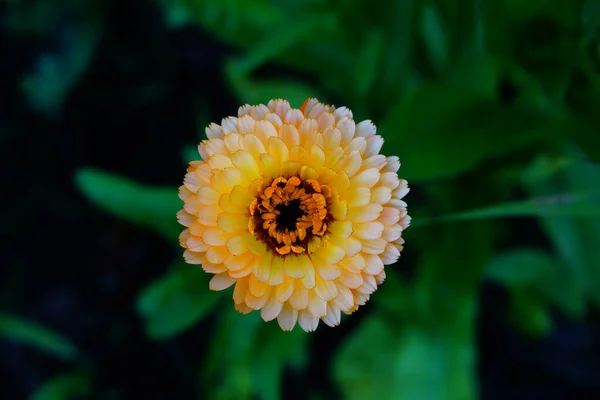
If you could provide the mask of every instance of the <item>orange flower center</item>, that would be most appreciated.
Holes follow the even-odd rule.
[[[297,175],[289,178],[279,177],[263,183],[259,188],[258,193],[249,208],[250,218],[248,227],[251,233],[264,242],[277,254],[282,256],[292,253],[302,253],[307,251],[309,241],[314,236],[323,236],[333,219],[328,210],[329,200],[331,196],[331,191],[329,187],[311,179],[302,181]]]

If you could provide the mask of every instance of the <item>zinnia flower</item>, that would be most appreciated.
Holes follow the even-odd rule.
[[[200,264],[207,273],[214,274],[209,285],[212,290],[223,290],[235,284],[233,299],[237,310],[243,313],[259,310],[264,321],[276,319],[283,330],[292,330],[297,321],[304,331],[315,331],[320,319],[330,326],[338,326],[342,313],[350,314],[366,303],[370,296],[385,279],[384,266],[397,262],[404,242],[400,234],[410,223],[403,198],[409,190],[406,181],[396,175],[400,165],[398,157],[379,155],[383,140],[370,120],[354,123],[352,112],[344,107],[336,108],[308,98],[300,109],[293,109],[286,100],[272,100],[266,105],[239,107],[238,116],[223,119],[221,125],[211,124],[206,129],[207,139],[199,144],[200,161],[191,161],[179,193],[185,208],[178,213],[178,221],[187,228],[179,235],[186,262]]]

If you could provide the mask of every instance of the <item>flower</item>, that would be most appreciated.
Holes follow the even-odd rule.
[[[259,310],[264,321],[276,319],[283,330],[291,330],[298,323],[304,331],[315,331],[320,320],[330,326],[338,326],[342,313],[350,314],[365,303],[386,277],[384,267],[397,261],[403,246],[402,232],[410,223],[403,198],[409,190],[406,181],[396,175],[400,165],[398,157],[379,155],[383,140],[370,120],[354,123],[352,112],[344,107],[336,108],[308,98],[300,109],[293,109],[287,101],[278,99],[256,106],[245,105],[239,108],[238,117],[223,118],[221,125],[211,124],[206,128],[207,139],[201,142],[198,149],[202,160],[191,162],[179,191],[185,207],[178,214],[178,221],[187,228],[180,234],[180,244],[185,248],[184,257],[189,264],[200,264],[207,273],[214,274],[209,285],[212,290],[223,290],[235,284],[233,299],[237,310],[243,313]]]

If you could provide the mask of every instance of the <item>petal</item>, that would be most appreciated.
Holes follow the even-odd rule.
[[[319,318],[315,317],[309,310],[303,310],[299,312],[298,322],[300,326],[304,331],[308,332],[312,332],[316,330],[319,322]]]
[[[271,266],[268,284],[274,286],[281,285],[284,281],[285,278],[283,268],[283,258],[279,256],[273,256]]]
[[[299,310],[305,309],[308,305],[308,291],[299,280],[294,280],[294,289],[292,294],[289,299],[289,303],[294,309]]]
[[[308,308],[313,315],[318,318],[323,317],[326,313],[327,306],[327,302],[320,297],[315,290],[308,290],[308,297],[309,299],[308,304]]]
[[[264,321],[270,321],[274,319],[278,316],[282,309],[283,305],[282,303],[276,300],[274,296],[271,296],[264,305],[261,309],[261,316]]]
[[[282,330],[287,331],[291,331],[294,327],[297,321],[298,311],[294,309],[287,303],[286,303],[277,317],[278,323]]]
[[[293,293],[294,289],[294,279],[285,277],[283,283],[275,287],[275,296],[277,300],[283,303],[287,301]]]
[[[244,175],[244,176],[250,180],[254,180],[256,178],[260,176],[260,170],[258,165],[256,161],[248,151],[242,150],[238,150],[233,154],[231,158],[234,166],[238,168]]]
[[[325,323],[330,327],[334,327],[340,324],[341,320],[341,313],[339,309],[330,303],[329,303],[327,308],[327,312],[326,315],[322,318]]]
[[[237,281],[232,278],[226,273],[222,273],[213,276],[209,282],[209,286],[210,290],[218,291],[226,289],[233,285]]]
[[[363,239],[377,239],[381,237],[383,233],[384,227],[382,223],[375,221],[371,222],[353,224],[354,230],[353,234],[358,238]]]
[[[379,181],[380,175],[379,171],[375,168],[373,168],[362,171],[353,177],[350,181],[352,187],[362,187],[371,188]]]
[[[301,267],[301,265],[296,255],[290,254],[283,258],[283,267],[285,272],[289,277],[299,279],[304,276],[304,271]]]

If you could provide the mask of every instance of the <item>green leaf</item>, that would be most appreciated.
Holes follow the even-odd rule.
[[[137,301],[137,308],[144,321],[146,333],[152,338],[158,340],[170,338],[199,322],[214,310],[218,302],[222,298],[223,292],[213,292],[209,290],[208,283],[211,277],[197,265],[182,264],[177,266],[170,271],[147,286],[140,294]]]
[[[94,204],[105,211],[119,218],[140,226],[152,229],[161,234],[170,241],[176,240],[182,229],[177,223],[176,214],[182,207],[182,201],[177,197],[177,188],[161,187],[153,187],[140,184],[127,178],[90,168],[85,168],[78,171],[75,176],[75,182],[82,193]]]
[[[35,322],[24,319],[20,317],[2,313],[0,313],[0,337],[27,345],[60,358],[70,360],[74,359],[78,356],[78,351],[72,343],[60,335],[42,326]]]
[[[29,400],[72,400],[70,399],[89,397],[92,393],[92,381],[89,373],[78,371],[76,371],[56,376],[47,381],[32,394]]]
[[[358,96],[362,97],[366,95],[372,87],[377,77],[377,73],[380,71],[382,56],[384,52],[384,39],[382,33],[379,29],[371,29],[365,36],[363,45],[358,55],[354,69],[355,71],[355,89]]]
[[[434,218],[425,219],[411,222],[411,226],[422,226],[437,222],[448,222],[464,220],[491,219],[524,216],[535,216],[539,217],[554,216],[595,217],[600,217],[600,192],[582,192],[578,193],[568,193],[549,196],[543,196],[521,201],[503,203],[479,209],[466,211]]]
[[[582,316],[585,310],[584,285],[577,273],[557,257],[552,257],[540,250],[531,248],[517,248],[497,255],[490,260],[486,269],[486,277],[508,287],[514,302],[525,302],[522,306],[512,304],[512,315],[522,326],[524,332],[532,334],[541,334],[546,333],[550,326],[545,319],[549,319],[544,305],[548,303],[557,307],[567,315],[573,318],[578,318]],[[521,320],[526,317],[532,319],[531,323]]]
[[[34,71],[24,76],[21,82],[21,88],[29,100],[33,108],[50,116],[56,116],[60,113],[62,106],[70,92],[87,69],[92,59],[101,36],[105,9],[102,5],[97,5],[89,1],[67,2],[64,7],[59,8],[50,6],[53,10],[48,10],[54,16],[49,18],[47,13],[40,13],[41,21],[49,25],[43,28],[45,35],[58,34],[52,30],[56,29],[55,24],[59,19],[68,23],[62,23],[59,35],[61,44],[60,50],[44,52],[36,60]],[[30,12],[42,11],[44,6],[48,6],[52,2],[39,2]],[[27,6],[21,9],[28,10]],[[77,14],[77,18],[72,17]]]
[[[448,331],[439,334],[422,330],[412,326],[406,326],[400,331],[375,314],[371,314],[361,325],[342,345],[334,361],[334,377],[345,399],[393,399],[416,400],[456,399],[467,400],[475,398],[475,388],[471,380],[474,368],[474,350],[471,342],[466,336]]]
[[[257,42],[270,29],[285,20],[285,15],[282,10],[267,0],[181,0],[193,19],[218,38],[228,43],[243,46],[250,46]]]
[[[258,334],[254,354],[250,367],[252,374],[253,391],[263,400],[277,400],[281,398],[281,388],[283,377],[283,372],[288,366],[299,371],[307,365],[308,340],[310,335],[299,329],[295,329],[291,332],[285,332],[273,324],[264,324]]]
[[[543,280],[546,275],[553,273],[556,263],[547,254],[540,250],[524,248],[514,249],[496,256],[490,260],[486,269],[486,277],[496,281],[512,289],[525,288],[529,288]]]
[[[541,337],[547,335],[552,328],[553,324],[550,314],[546,306],[540,297],[528,291],[514,291],[511,295],[509,311],[509,320],[519,329],[524,333],[533,337]]]
[[[240,101],[249,104],[266,104],[270,99],[282,98],[288,100],[293,107],[300,107],[307,98],[312,97],[322,98],[319,90],[308,85],[300,82],[281,80],[254,81],[235,71],[235,66],[231,65],[228,70],[229,82]]]
[[[449,45],[447,41],[448,36],[441,16],[434,4],[430,4],[425,6],[422,11],[421,30],[421,36],[423,37],[429,57],[437,72],[440,73],[444,70],[448,63],[449,55]]]
[[[427,84],[420,87],[410,96],[402,101],[394,107],[380,129],[386,140],[387,152],[397,153],[403,164],[403,173],[406,178],[415,182],[453,177],[474,168],[484,160],[506,154],[517,149],[533,148],[546,137],[544,129],[548,121],[534,111],[522,108],[506,107],[489,100],[484,96],[466,91],[459,87]]]

